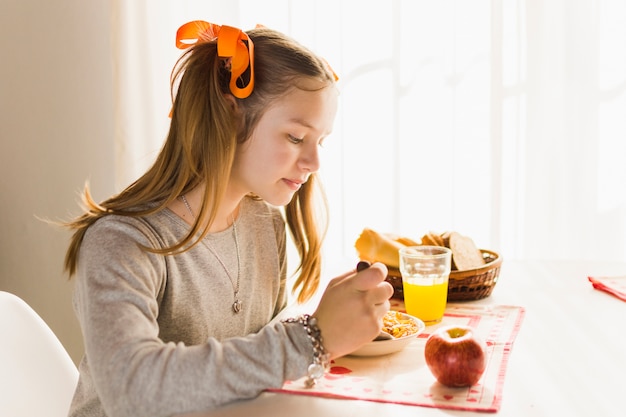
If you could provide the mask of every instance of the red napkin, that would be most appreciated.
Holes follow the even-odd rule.
[[[589,276],[588,279],[592,284],[595,289],[601,290],[609,293],[619,298],[624,301],[626,301],[626,276],[602,277],[593,277]]]

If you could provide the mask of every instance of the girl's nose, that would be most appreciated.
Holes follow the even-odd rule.
[[[300,168],[308,172],[314,173],[318,171],[320,167],[319,148],[317,145],[315,145],[308,148],[302,155],[299,162]]]

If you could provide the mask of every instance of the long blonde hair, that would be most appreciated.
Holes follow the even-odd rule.
[[[234,99],[229,90],[230,74],[222,59],[218,58],[216,42],[199,42],[183,54],[172,71],[171,86],[174,99],[170,129],[164,145],[151,168],[137,180],[120,193],[98,204],[92,198],[87,185],[82,196],[85,213],[64,225],[74,231],[65,258],[65,268],[71,276],[76,272],[82,240],[88,227],[100,218],[110,214],[139,217],[162,210],[178,197],[203,183],[205,188],[200,212],[188,234],[176,244],[165,249],[143,248],[156,253],[173,254],[188,250],[207,234],[224,194],[235,156],[236,147],[247,140],[269,104],[294,88],[303,88],[299,81],[309,77],[318,80],[327,85],[334,83],[333,73],[325,62],[310,51],[280,32],[265,28],[257,28],[246,33],[254,43],[254,57],[255,85],[252,94],[244,99]],[[319,285],[321,270],[321,248],[327,225],[327,206],[317,175],[313,173],[285,208],[286,222],[300,256],[293,291],[298,291],[298,301],[303,302],[311,297]],[[236,100],[237,110],[233,108],[232,99]]]

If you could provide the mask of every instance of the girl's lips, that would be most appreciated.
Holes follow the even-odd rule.
[[[292,180],[285,178],[282,180],[286,183],[289,188],[295,191],[299,190],[299,189],[304,182],[305,181],[297,180]]]

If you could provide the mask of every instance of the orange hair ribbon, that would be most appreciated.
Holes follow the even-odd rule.
[[[240,29],[224,25],[222,26],[199,20],[186,23],[178,29],[176,37],[176,46],[180,49],[185,49],[199,42],[209,42],[217,40],[218,57],[223,58],[230,58],[230,63],[231,78],[229,86],[232,93],[235,97],[242,99],[246,98],[252,93],[254,86],[254,44],[247,34]],[[246,84],[242,76],[249,68],[249,80]],[[241,84],[245,84],[241,87],[238,86],[238,80]]]

